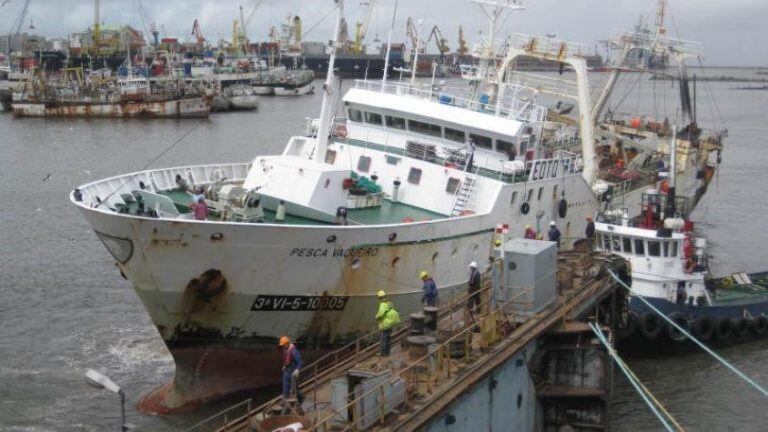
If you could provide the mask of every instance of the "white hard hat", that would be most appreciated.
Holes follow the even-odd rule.
[[[550,226],[556,226],[556,222],[555,221],[551,221],[550,224]]]
[[[477,263],[474,261],[469,264],[470,269],[471,268],[477,268]]]

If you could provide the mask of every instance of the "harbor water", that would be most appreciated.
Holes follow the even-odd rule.
[[[68,120],[16,119],[6,113],[0,115],[0,353],[0,431],[89,431],[116,430],[119,426],[119,401],[117,396],[89,388],[82,379],[86,368],[99,369],[126,389],[129,421],[143,430],[179,430],[243,397],[235,397],[187,414],[165,417],[144,416],[132,408],[139,397],[172,377],[174,363],[139,301],[77,209],[68,202],[68,192],[77,184],[148,168],[249,160],[257,153],[280,153],[290,135],[302,134],[304,119],[318,114],[321,94],[297,98],[262,98],[258,112],[215,114],[208,120]],[[736,271],[759,271],[767,269],[768,245],[764,222],[768,195],[768,151],[763,147],[768,131],[765,112],[768,101],[768,91],[737,91],[733,83],[699,84],[699,114],[702,124],[711,119],[708,87],[717,100],[730,137],[719,174],[693,216],[699,233],[709,239],[715,275]],[[699,352],[676,357],[628,360],[637,374],[678,420],[690,430],[764,431],[768,420],[764,398],[705,354]],[[659,430],[659,424],[625,380],[617,374],[610,424],[614,431]],[[639,108],[652,112],[663,105],[674,114],[676,90],[668,83],[654,83],[629,78],[615,92],[619,97],[633,86],[645,86],[644,98],[627,97],[622,111]],[[768,383],[768,340],[737,345],[721,350],[724,356],[761,383]]]

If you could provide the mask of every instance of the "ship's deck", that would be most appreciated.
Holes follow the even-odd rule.
[[[348,210],[348,219],[350,224],[369,225],[377,225],[443,219],[447,216],[398,202],[394,202],[384,199],[380,207],[374,207]],[[190,205],[193,195],[189,192],[177,189],[159,191],[158,193],[171,199],[178,211],[183,214],[191,213]],[[291,225],[330,225],[326,222],[287,214],[285,220],[279,223]],[[126,214],[138,215],[138,205],[135,201],[125,204],[119,204],[115,206],[115,211]],[[275,212],[264,209],[264,223],[278,223],[275,218]],[[219,212],[209,207],[209,220],[220,221],[221,216]]]

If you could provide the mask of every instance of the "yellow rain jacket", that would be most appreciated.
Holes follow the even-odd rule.
[[[390,329],[396,325],[400,322],[399,315],[393,305],[391,301],[380,301],[378,309],[376,316],[378,323],[379,330],[385,330]]]

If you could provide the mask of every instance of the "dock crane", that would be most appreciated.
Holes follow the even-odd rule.
[[[377,0],[370,0],[366,1],[361,1],[359,5],[368,6],[366,14],[362,22],[358,21],[355,26],[355,37],[354,42],[351,48],[351,51],[358,54],[363,52],[363,42],[368,31],[376,1]]]
[[[193,23],[192,32],[191,30],[191,35],[195,36],[197,48],[201,50],[205,47],[204,46],[205,39],[201,31],[199,20],[195,19]]]
[[[8,36],[8,47],[7,45],[8,54],[10,54],[12,42],[13,38],[19,35],[27,16],[30,0],[25,0],[22,9],[20,13],[14,22],[12,30]],[[2,4],[5,5],[5,3]]]
[[[459,48],[458,46],[457,52],[459,56],[463,56],[467,55],[469,51],[464,34],[463,27],[459,26],[458,36],[459,40],[458,42],[459,44]]]
[[[139,16],[142,22],[144,29],[147,33],[152,34],[153,40],[153,46],[156,48],[159,44],[159,31],[157,26],[155,22],[151,20],[141,0],[139,0],[138,4],[138,8]]]
[[[447,39],[443,37],[442,33],[436,25],[432,29],[428,38],[426,43],[428,43],[434,39],[442,62],[446,53],[450,52]]]
[[[408,17],[406,25],[407,29],[406,34],[409,39],[410,39],[412,50],[414,53],[418,51],[419,53],[423,53],[425,50],[419,46],[419,31],[416,26],[412,17]]]

